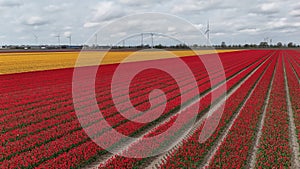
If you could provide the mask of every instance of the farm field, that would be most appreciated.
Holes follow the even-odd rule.
[[[1,135],[0,168],[200,168],[300,168],[300,147],[300,50],[258,50],[218,51],[224,69],[217,67],[205,67],[204,63],[190,51],[178,51],[174,52],[190,69],[196,81],[197,86],[191,85],[193,81],[183,72],[177,71],[182,85],[180,89],[174,78],[162,71],[155,69],[150,69],[138,74],[130,84],[130,97],[132,105],[141,112],[129,119],[147,118],[150,114],[144,113],[149,109],[154,112],[163,108],[163,112],[153,123],[139,123],[128,119],[119,113],[112,99],[111,88],[111,81],[119,62],[131,52],[112,52],[108,54],[112,59],[103,60],[104,65],[98,70],[95,81],[95,94],[98,107],[105,118],[91,118],[100,111],[91,107],[92,100],[90,91],[83,88],[77,95],[79,99],[80,109],[84,114],[76,113],[73,102],[72,85],[74,65],[79,53],[74,52],[56,53],[0,53],[0,125]],[[120,149],[120,154],[114,155],[99,146],[85,133],[82,127],[94,128],[105,119],[113,129],[127,136],[144,138],[158,136],[155,143],[144,144],[138,141],[128,144],[124,144]],[[143,147],[151,147],[153,152],[161,149],[161,145],[171,145],[174,141],[174,136],[180,136],[186,125],[193,120],[197,121],[189,132],[166,153],[146,158],[133,158],[123,157],[122,153],[138,152],[146,156],[153,153]],[[158,51],[149,53],[145,52],[139,60],[128,60],[127,67],[142,66],[146,63],[164,65],[168,68],[176,69],[173,64],[174,58],[167,58],[159,59],[162,53]],[[213,116],[208,116],[210,108],[217,113],[223,112],[215,131],[204,143],[199,143],[199,136],[206,123],[214,122]],[[109,147],[115,146],[121,142],[112,136],[112,130],[104,128],[93,133],[93,139],[106,140]],[[168,136],[160,135],[170,128],[182,113],[188,115]],[[119,79],[118,100],[126,100],[126,90],[122,85],[122,79]],[[94,67],[95,60],[91,57],[80,69],[88,70]],[[225,87],[227,96],[223,111],[218,103],[223,95],[222,87]],[[153,108],[149,103],[149,93],[155,89],[160,89],[166,95],[156,94],[150,98]],[[125,113],[133,112],[132,106],[120,103]],[[202,51],[201,57],[211,57],[211,51]],[[224,70],[226,80],[219,77]],[[191,112],[197,110],[196,116],[190,117]],[[209,76],[206,69],[210,69],[214,72]],[[216,90],[218,98],[211,97]],[[186,108],[180,111],[182,101]],[[216,83],[210,84],[210,78],[214,79]],[[164,108],[163,105],[164,99],[168,100]]]
[[[42,70],[56,69],[65,68],[70,68],[74,67],[77,59],[80,52],[21,52],[17,53],[9,52],[0,52],[0,74],[7,74],[24,72],[28,72]],[[130,51],[120,51],[122,52],[114,51],[110,51],[105,55],[104,59],[100,64],[112,64],[121,62],[124,58],[136,52]],[[195,55],[195,51],[199,55],[213,53],[217,52],[220,53],[234,51],[236,50],[200,50],[196,51],[182,50],[172,51],[172,54],[179,57]],[[142,52],[138,52],[141,57],[137,59],[131,60],[127,60],[131,62],[133,61],[152,60],[159,59],[167,52],[161,51],[156,51],[146,52],[140,51]],[[99,59],[94,55],[100,55],[106,52],[101,51],[97,51],[99,52],[94,52],[90,55],[85,56],[86,60],[87,61],[80,66],[88,66],[95,65]]]

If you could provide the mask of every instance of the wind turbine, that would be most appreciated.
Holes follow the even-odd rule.
[[[72,36],[70,34],[69,36],[65,37],[69,39],[69,46],[71,46]]]
[[[33,33],[33,37],[34,35],[36,45],[38,45],[38,36],[37,35]]]
[[[94,46],[97,47],[98,45],[98,34],[97,32],[94,36],[95,40],[94,38],[95,42],[94,40]]]
[[[153,35],[155,34],[151,33],[151,47],[153,50],[154,45],[153,47]]]
[[[143,33],[141,33],[141,47],[143,47]]]
[[[269,38],[270,37],[265,37],[264,40],[264,42],[268,42]]]
[[[205,33],[207,36],[207,46],[209,46],[210,40],[210,27],[209,20],[207,24],[207,28],[205,32]]]
[[[57,37],[58,41],[59,49],[60,47],[60,35],[59,34],[54,37]]]

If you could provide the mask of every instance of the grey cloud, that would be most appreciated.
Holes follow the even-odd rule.
[[[161,0],[119,0],[118,2],[121,4],[129,6],[142,7],[152,7],[156,5],[161,3]]]
[[[13,0],[0,0],[0,10],[1,18],[3,23],[0,28],[1,36],[0,41],[0,45],[7,44],[12,44],[35,43],[32,31],[39,36],[39,43],[48,44],[57,44],[57,39],[50,34],[68,34],[72,31],[72,39],[74,44],[82,44],[99,28],[124,16],[138,13],[149,12],[161,12],[175,15],[185,19],[195,25],[202,33],[206,28],[207,21],[210,20],[211,32],[211,41],[215,44],[219,44],[223,41],[230,43],[259,43],[264,36],[274,37],[275,40],[297,42],[300,35],[298,32],[300,24],[300,3],[297,3],[293,0],[268,0],[264,1],[260,0],[246,0],[242,1],[234,0],[186,0],[188,1],[176,0],[165,1],[153,0],[92,0],[83,1],[75,0],[67,0],[62,3],[60,0],[45,1]],[[160,21],[149,21],[146,30],[160,31],[160,27],[165,27],[169,33],[175,33],[177,31]],[[143,28],[138,21],[128,21],[120,31],[120,37],[125,32],[130,33],[134,27],[138,27]],[[62,38],[62,43],[68,43],[67,38]],[[112,28],[112,30],[118,31],[118,28]],[[101,38],[99,34],[99,43],[101,43]]]
[[[0,0],[0,7],[14,7],[21,6],[22,5],[22,1],[14,0]]]
[[[299,9],[295,9],[288,13],[292,16],[295,17],[300,17],[300,6]]]
[[[183,3],[181,2],[183,1],[175,1],[175,2],[172,7],[171,12],[174,13],[185,13],[185,14],[209,11],[221,9],[231,8],[233,7],[226,3],[225,3],[221,0],[204,1],[192,0],[188,0]]]

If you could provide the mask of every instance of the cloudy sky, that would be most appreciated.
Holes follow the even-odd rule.
[[[68,0],[64,1],[58,0],[40,1],[18,0],[0,0],[0,17],[1,21],[0,32],[0,45],[13,44],[57,44],[58,40],[56,36],[60,34],[61,44],[68,44],[67,37],[71,35],[73,44],[84,44],[101,26],[106,25],[127,15],[132,15],[145,12],[157,12],[175,15],[184,19],[191,23],[202,32],[205,31],[208,19],[210,23],[210,39],[213,44],[219,44],[224,40],[227,44],[244,43],[258,43],[266,38],[272,39],[274,44],[280,41],[286,43],[290,41],[300,44],[300,3],[294,0],[234,0],[171,0],[164,2],[157,0],[88,0],[84,1],[74,0]],[[153,23],[146,26],[155,28],[156,32],[160,32],[159,28],[163,28],[162,33],[171,32],[172,28],[168,27],[162,23]],[[126,33],[126,29],[133,30],[134,26],[124,26],[122,33]],[[98,37],[98,43],[106,44],[110,42],[101,42],[102,36],[109,36],[106,34]],[[136,25],[140,25],[137,21]]]

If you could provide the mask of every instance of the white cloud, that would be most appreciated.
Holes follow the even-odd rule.
[[[207,25],[201,24],[194,24],[194,25],[197,29],[202,30],[207,27],[205,26]]]
[[[73,28],[70,26],[66,26],[62,29],[67,30],[71,30]]]
[[[168,27],[167,30],[170,31],[175,31],[177,29],[174,27]]]
[[[270,12],[271,13],[276,12],[280,9],[279,8],[278,4],[274,3],[265,3],[261,5],[260,8],[263,12]]]
[[[51,33],[50,36],[53,37],[59,36],[59,34],[55,33]]]
[[[44,25],[48,23],[49,22],[44,19],[38,16],[33,16],[26,18],[23,22],[24,24],[32,26],[39,26]]]
[[[66,31],[65,33],[64,31],[64,36],[67,37],[71,36],[72,33],[70,31]]]
[[[281,8],[280,10],[280,4],[279,6],[278,2],[268,2],[270,3],[266,3],[258,4],[253,7],[252,6],[251,13],[252,13],[260,15],[273,15],[280,12]]]
[[[130,6],[143,7],[149,7],[153,6],[152,7],[156,5],[156,4],[160,4],[161,0],[119,0],[120,3],[126,5]]]
[[[174,2],[171,12],[175,14],[178,13],[188,13],[203,12],[209,10],[214,10],[230,8],[232,7],[226,3],[223,2],[225,1],[219,0],[200,1],[198,0],[188,0],[183,3],[181,2],[183,1],[174,1]]]
[[[59,11],[63,9],[62,5],[49,5],[45,7],[44,6],[44,10],[45,10],[49,12],[55,12]]]
[[[240,33],[255,33],[259,31],[259,29],[253,28],[247,28],[245,29],[239,30]]]
[[[125,12],[126,8],[123,8],[120,6],[111,1],[102,1],[104,2],[100,2],[94,6],[92,8],[93,13],[92,14],[93,21],[102,21],[111,20],[125,15]]]
[[[225,33],[214,33],[215,36],[220,36],[227,35]]]
[[[101,24],[98,22],[88,22],[84,23],[83,27],[85,28],[89,28],[98,26]]]
[[[277,29],[280,28],[284,28],[290,26],[290,24],[286,21],[289,19],[285,18],[279,18],[277,19],[276,19],[272,21],[267,22],[266,25],[270,28],[274,28],[272,29],[277,28]]]
[[[118,32],[120,33],[110,35],[110,37],[114,38],[115,37],[120,37],[124,38],[127,34],[126,32]]]

